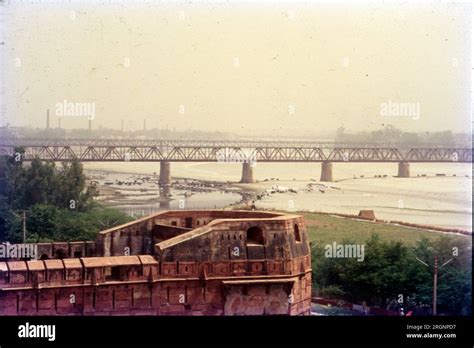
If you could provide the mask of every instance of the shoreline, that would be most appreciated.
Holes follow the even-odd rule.
[[[425,229],[440,232],[452,231],[466,235],[472,234],[472,225],[463,218],[459,221],[459,214],[469,215],[473,212],[459,209],[464,205],[460,206],[465,198],[459,191],[466,185],[464,181],[465,176],[428,177],[412,177],[416,182],[411,181],[415,188],[414,192],[404,179],[370,176],[359,178],[349,178],[332,182],[320,182],[312,178],[304,180],[263,180],[249,184],[226,180],[197,179],[189,176],[173,176],[171,188],[178,191],[191,191],[193,184],[199,197],[194,197],[202,206],[213,205],[212,196],[207,203],[205,193],[215,192],[240,194],[240,199],[234,203],[216,202],[220,209],[234,209],[238,206],[248,210],[253,207],[258,210],[294,210],[305,212],[326,214],[357,218],[357,213],[365,209],[374,210],[380,221],[395,223],[408,227]],[[143,188],[147,201],[138,202],[138,195],[133,195],[133,190],[138,192],[140,188],[113,187],[102,185],[97,187],[106,193],[101,201],[113,200],[112,206],[128,205],[133,206],[148,206],[155,209],[157,201],[176,201],[182,194],[173,194],[173,198],[163,200],[152,197],[159,195],[158,181],[159,175],[153,173],[98,169],[84,169],[88,180],[95,180],[90,176],[101,175],[103,179],[111,175],[139,177],[146,176],[154,188]],[[396,211],[399,198],[406,200],[404,213]],[[433,184],[424,184],[428,178],[442,180]],[[434,185],[441,188],[440,192],[426,191]],[[459,181],[445,184],[447,178],[457,179]],[[357,181],[364,179],[365,186],[358,187]],[[287,207],[289,201],[296,201],[295,207]],[[436,201],[432,201],[433,194],[439,196]],[[190,183],[176,183],[183,180]],[[408,215],[409,219],[399,221]],[[122,191],[130,191],[130,196]],[[449,196],[442,195],[446,190]],[[398,189],[393,184],[399,186],[403,189]],[[422,184],[422,189],[415,190]],[[461,202],[456,197],[461,197]]]

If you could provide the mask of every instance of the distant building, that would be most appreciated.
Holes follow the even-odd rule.
[[[161,212],[99,233],[95,242],[51,243],[37,244],[40,260],[0,262],[0,315],[263,315],[309,315],[311,300],[311,270],[310,249],[303,218],[299,216],[255,211],[217,211],[171,211]]]

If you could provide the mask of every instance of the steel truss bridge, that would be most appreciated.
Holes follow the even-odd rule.
[[[20,147],[24,151],[21,160],[30,161],[36,157],[42,160],[61,161],[70,161],[74,159],[90,162],[104,161],[111,162],[123,161],[146,162],[168,161],[173,162],[326,162],[453,162],[472,163],[472,146],[467,146],[444,147],[432,145],[419,145],[415,146],[383,144],[354,144],[311,142],[244,141],[190,140],[175,140],[101,139],[64,139],[60,140],[34,139],[0,139],[0,154],[14,155]]]

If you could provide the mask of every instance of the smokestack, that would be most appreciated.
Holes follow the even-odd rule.
[[[50,127],[50,114],[49,109],[47,109],[47,113],[46,128],[49,129]]]
[[[90,118],[88,122],[89,124],[88,129],[90,133],[92,129],[92,121]]]
[[[144,119],[143,124],[143,130],[146,131],[146,119]]]
[[[122,118],[121,123],[121,130],[123,133],[124,129],[124,121]]]
[[[58,117],[58,129],[61,129],[61,117]]]

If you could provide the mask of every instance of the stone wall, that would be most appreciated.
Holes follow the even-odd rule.
[[[38,256],[39,259],[52,259],[65,258],[84,257],[95,256],[96,252],[96,243],[91,241],[79,241],[77,242],[66,242],[44,243],[36,243]]]
[[[259,212],[219,211],[177,211],[161,213],[101,232],[94,243],[87,242],[47,244],[40,250],[50,257],[59,256],[63,259],[0,262],[0,315],[253,315],[271,314],[310,315],[311,287],[311,264],[309,242],[302,216]]]
[[[0,263],[0,315],[130,315],[134,314],[151,315],[197,315],[290,314],[308,314],[311,295],[311,268],[309,255],[288,261],[230,261],[217,263],[181,262],[159,262],[149,255],[138,256],[105,257],[57,260],[13,261]],[[271,279],[275,275],[286,275],[287,278]]]

